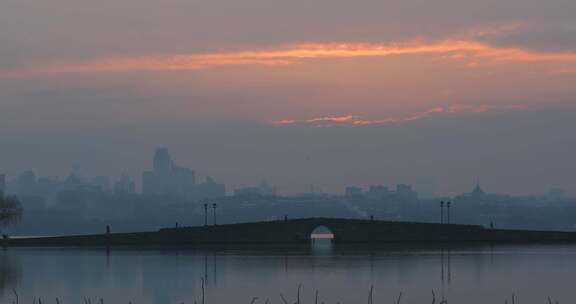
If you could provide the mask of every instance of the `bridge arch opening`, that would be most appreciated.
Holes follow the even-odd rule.
[[[335,236],[333,231],[329,228],[323,225],[319,225],[312,230],[310,234],[310,238],[313,242],[316,241],[326,240],[331,241],[333,240]]]

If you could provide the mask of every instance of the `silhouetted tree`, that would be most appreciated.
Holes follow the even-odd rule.
[[[0,194],[0,228],[6,227],[11,224],[17,223],[21,218],[23,211],[23,209],[20,201],[17,197],[13,196],[5,196]]]

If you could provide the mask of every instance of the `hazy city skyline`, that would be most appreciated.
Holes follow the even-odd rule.
[[[192,191],[195,185],[205,184],[207,179],[212,184],[214,175],[210,171],[197,174],[196,168],[179,167],[172,157],[173,152],[163,145],[149,151],[147,164],[129,173],[126,169],[118,168],[113,173],[100,170],[95,173],[85,169],[80,163],[75,163],[68,169],[62,168],[51,174],[31,168],[16,170],[11,174],[6,174],[6,171],[0,172],[0,176],[6,180],[4,184],[12,185],[12,188],[8,187],[8,192],[17,193],[15,186],[24,174],[35,174],[35,178],[46,178],[63,182],[72,177],[76,176],[93,185],[108,185],[103,187],[112,190],[120,183],[134,183],[135,191],[141,193],[177,193],[185,197],[188,191]],[[415,186],[417,191],[425,197],[453,196],[461,193],[465,193],[482,181],[484,185],[492,185],[491,179],[476,176],[460,184],[463,188],[452,193],[439,192],[439,189],[450,188],[450,185],[439,185],[436,178],[408,177],[402,180],[391,178],[368,180],[362,183],[348,182],[344,179],[340,185],[330,185],[325,181],[320,181],[316,183],[303,184],[300,189],[278,184],[269,179],[252,176],[251,179],[241,180],[233,184],[228,184],[221,178],[216,176],[217,181],[224,182],[228,188],[227,194],[234,194],[235,190],[259,185],[273,188],[274,193],[285,195],[312,192],[342,194],[346,192],[348,187],[358,187],[367,189],[373,186],[384,185],[393,187],[397,185],[408,184]],[[557,185],[542,185],[542,188],[526,192],[515,193],[501,187],[495,189],[488,187],[491,192],[506,194],[539,195],[555,189],[567,190]],[[314,165],[310,155],[307,155],[303,163],[310,166]],[[160,181],[155,181],[150,178],[152,174],[159,175]],[[145,185],[148,178],[148,186]],[[304,178],[313,179],[309,176]],[[566,193],[572,194],[570,190]]]
[[[17,198],[26,212],[23,218],[22,228],[12,228],[11,233],[27,234],[48,233],[55,234],[89,232],[105,224],[121,231],[133,231],[155,229],[181,223],[196,225],[206,221],[208,206],[214,217],[218,208],[220,223],[259,221],[271,221],[289,218],[316,217],[330,217],[421,222],[438,222],[438,208],[443,222],[444,211],[453,213],[453,223],[484,225],[521,229],[572,230],[576,200],[560,188],[551,188],[546,191],[529,195],[514,195],[508,192],[495,193],[493,189],[483,187],[479,178],[474,185],[451,197],[435,194],[433,185],[415,185],[404,183],[383,183],[378,180],[367,185],[349,184],[341,189],[329,191],[312,184],[297,193],[282,192],[277,185],[261,182],[232,187],[223,183],[219,179],[208,176],[198,181],[195,169],[183,166],[167,147],[158,147],[151,153],[148,164],[138,179],[123,173],[115,178],[108,175],[91,175],[83,172],[79,165],[74,166],[69,174],[59,177],[48,177],[30,170],[24,171],[9,180],[5,187],[0,173],[0,191],[6,188],[1,197]],[[135,187],[138,180],[142,182],[141,187]]]

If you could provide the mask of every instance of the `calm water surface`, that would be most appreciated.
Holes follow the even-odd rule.
[[[449,303],[502,303],[515,292],[517,303],[547,303],[546,297],[550,296],[561,303],[576,303],[576,245],[528,245],[490,246],[486,245],[438,247],[398,246],[371,248],[352,246],[335,248],[329,241],[319,240],[311,247],[286,248],[230,249],[215,248],[175,250],[135,249],[10,248],[0,251],[0,286],[2,303],[13,303],[13,289],[19,293],[21,303],[32,303],[33,298],[42,297],[42,303],[54,303],[57,296],[61,303],[84,303],[84,297],[91,298],[91,303],[97,304],[102,297],[105,303],[201,303],[203,281],[205,285],[205,303],[250,303],[253,297],[260,298],[255,302],[283,303],[279,295],[284,294],[289,303],[295,303],[298,285],[301,284],[301,303],[314,303],[314,292],[319,289],[319,303],[366,303],[370,287],[374,285],[374,303],[395,303],[401,291],[401,303],[431,303],[433,289],[439,299],[445,297]]]

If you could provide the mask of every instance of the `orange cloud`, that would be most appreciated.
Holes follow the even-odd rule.
[[[281,119],[283,120],[273,121],[272,124],[277,125],[287,125],[297,123],[297,121],[296,120],[288,119]]]
[[[466,113],[482,113],[496,111],[506,111],[525,110],[527,106],[519,105],[496,106],[490,105],[463,105],[456,104],[443,107],[435,107],[419,113],[401,117],[389,117],[381,119],[365,119],[355,115],[329,116],[320,117],[301,120],[293,119],[284,119],[276,121],[272,121],[271,124],[278,125],[307,125],[319,127],[348,126],[382,125],[393,124],[401,124],[419,120],[440,114],[451,115]]]
[[[450,59],[469,60],[474,63],[482,60],[494,62],[503,61],[552,61],[571,62],[576,61],[576,52],[541,52],[522,48],[500,47],[473,40],[459,40],[449,39],[438,41],[425,41],[421,40],[404,42],[380,43],[307,43],[278,48],[259,50],[231,52],[201,53],[99,59],[76,63],[58,63],[36,66],[8,71],[0,71],[0,76],[23,76],[41,74],[132,71],[136,70],[149,71],[195,70],[215,66],[248,65],[268,65],[272,66],[296,64],[306,60],[338,58],[371,57],[382,57],[398,55],[424,54],[439,55],[443,59]]]
[[[310,120],[306,120],[306,122],[311,123],[333,122],[339,123],[352,121],[357,118],[356,117],[351,115],[347,115],[343,116],[327,116],[309,119]]]

